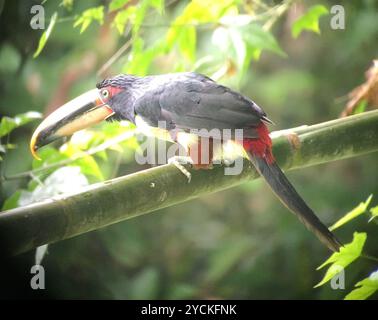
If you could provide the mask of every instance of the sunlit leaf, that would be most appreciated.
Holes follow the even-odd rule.
[[[0,124],[0,137],[2,137],[8,134],[13,131],[13,130],[30,122],[36,119],[40,119],[42,116],[40,113],[31,111],[23,114],[18,115],[13,118],[7,117],[2,117]]]
[[[5,201],[3,205],[1,210],[3,211],[12,209],[18,207],[18,201],[20,197],[21,193],[21,191],[19,190],[14,193],[7,199]]]
[[[378,289],[378,271],[374,271],[369,277],[364,279],[356,284],[355,287],[359,287],[349,293],[344,299],[347,300],[364,300],[375,293]]]
[[[104,6],[99,6],[97,7],[91,8],[86,10],[76,19],[74,23],[74,27],[80,26],[81,25],[80,33],[83,33],[89,26],[93,21],[97,21],[100,25],[102,25],[104,20]]]
[[[52,16],[48,27],[46,31],[44,31],[39,41],[38,47],[34,54],[33,53],[33,58],[37,58],[40,54],[45,46],[48,39],[54,27],[58,17],[58,13],[56,11]]]
[[[103,150],[101,151],[96,153],[95,156],[98,157],[98,158],[103,160],[106,161],[108,160],[108,158],[107,154],[105,150]]]
[[[370,219],[369,218],[369,222],[373,220],[374,218],[378,217],[378,206],[376,206],[370,209],[371,216],[372,215]]]
[[[219,27],[213,32],[212,39],[213,44],[217,46],[224,55],[233,59],[240,70],[243,71],[247,68],[252,58],[258,59],[262,50],[268,50],[273,52],[282,56],[286,56],[285,52],[280,47],[273,35],[269,32],[264,30],[257,24],[248,24],[238,23],[240,24]]]
[[[319,18],[324,15],[328,15],[328,10],[325,6],[321,5],[316,5],[309,8],[309,9],[305,14],[293,23],[292,28],[292,35],[295,39],[296,38],[300,35],[303,30],[307,30],[312,31],[316,33],[320,33],[319,24]]]
[[[155,8],[160,14],[163,14],[164,10],[164,2],[166,1],[162,0],[149,0],[150,2],[150,6]]]
[[[173,46],[177,44],[181,44],[180,49],[182,53],[186,54],[190,51],[189,56],[193,56],[193,48],[195,44],[195,28],[191,28],[200,23],[217,22],[219,18],[226,14],[228,10],[237,10],[235,5],[236,1],[232,0],[215,1],[207,0],[194,0],[187,5],[180,16],[175,19],[167,33],[166,42],[167,49],[172,49]],[[187,52],[184,44],[189,37],[188,47]],[[183,31],[187,33],[186,35],[182,35]]]
[[[81,172],[86,175],[88,176],[92,176],[100,180],[104,180],[104,178],[99,166],[98,165],[93,156],[85,156],[83,157],[78,159],[73,162],[73,165],[77,165],[81,168]]]
[[[244,27],[241,27],[244,40],[246,41],[248,45],[254,48],[264,50],[268,50],[277,54],[284,57],[286,56],[286,53],[282,50],[274,36],[268,31],[266,31],[256,24],[251,24]]]
[[[196,43],[196,30],[194,26],[187,26],[189,27],[185,27],[181,28],[180,36],[178,39],[179,48],[185,58],[186,58],[190,61],[193,62],[195,61]]]
[[[0,125],[0,137],[4,136],[12,131],[16,128],[17,128],[17,125],[14,119],[12,118],[6,117],[2,117]]]
[[[143,76],[147,74],[150,66],[154,58],[163,53],[165,48],[163,41],[159,41],[148,47],[144,47],[144,41],[138,37],[133,44],[133,49],[129,57],[129,61],[123,69],[123,72],[133,74],[137,74]]]
[[[183,11],[182,15],[180,18],[180,22],[189,23],[198,23],[215,22],[219,20],[222,16],[226,15],[227,11],[235,8],[237,10],[235,5],[237,1],[233,0],[221,0],[217,1],[209,0],[192,0]]]
[[[137,8],[136,6],[129,6],[129,7],[125,9],[118,12],[113,21],[113,24],[121,35],[123,34],[126,26],[129,21],[132,25],[134,23],[135,15]]]
[[[366,110],[367,105],[367,101],[366,100],[362,100],[362,102],[361,100],[355,109],[354,108],[353,114],[357,114],[362,113]]]
[[[366,201],[361,203],[356,207],[345,215],[329,228],[332,231],[336,229],[345,224],[351,220],[364,213],[367,209],[372,199],[373,195],[370,195]]]
[[[322,280],[314,287],[318,287],[324,284],[330,280],[339,273],[341,268],[345,268],[354,261],[361,255],[363,247],[366,241],[367,235],[366,233],[361,233],[355,232],[353,236],[353,241],[340,248],[340,251],[332,254],[322,265],[317,268],[317,271],[329,264],[331,264]]]
[[[56,149],[52,147],[48,146],[46,146],[38,150],[38,154],[42,161],[33,158],[32,167],[34,170],[42,167],[46,167],[52,164],[65,160],[69,159],[70,158],[66,155],[60,152]],[[55,170],[54,168],[49,170],[51,171],[51,172]]]

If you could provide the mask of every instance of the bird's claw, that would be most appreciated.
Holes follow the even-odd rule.
[[[188,181],[189,184],[191,180],[191,174],[185,166],[185,165],[191,167],[193,166],[193,162],[191,158],[190,157],[180,156],[175,156],[173,157],[168,159],[168,164],[172,164],[183,173],[186,177]]]

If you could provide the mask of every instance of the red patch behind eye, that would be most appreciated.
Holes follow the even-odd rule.
[[[123,88],[108,86],[110,87],[105,88],[108,89],[110,93],[110,97],[114,97],[112,96],[116,95],[122,91],[123,91]]]

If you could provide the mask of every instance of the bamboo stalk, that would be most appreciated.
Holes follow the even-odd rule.
[[[76,194],[62,196],[39,203],[7,211],[0,213],[0,236],[6,253],[14,255],[28,251],[43,244],[56,242],[128,219],[207,194],[229,188],[257,177],[256,172],[251,164],[245,160],[242,173],[238,175],[224,175],[224,168],[219,166],[211,170],[192,171],[192,179],[189,185],[185,176],[172,165],[165,165],[153,168],[93,185]],[[372,111],[358,115],[326,122],[311,126],[305,126],[273,133],[274,153],[277,160],[283,169],[287,170],[306,167],[378,151],[378,111]]]

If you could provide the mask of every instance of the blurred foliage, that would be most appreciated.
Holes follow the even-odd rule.
[[[340,252],[333,253],[330,258],[317,268],[317,270],[321,269],[327,265],[331,264],[322,280],[315,286],[315,288],[323,285],[334,278],[341,274],[339,272],[345,272],[345,268],[357,259],[365,258],[373,262],[378,263],[378,258],[367,255],[362,251],[367,238],[367,233],[354,232],[353,238],[352,242],[344,245],[340,250]],[[378,291],[378,281],[377,274],[378,270],[376,270],[367,278],[357,283],[354,287],[360,287],[350,292],[345,298],[347,300],[366,299],[377,291]],[[368,199],[360,204],[336,222],[330,229],[334,230],[344,225],[362,214],[366,213],[369,205],[373,197],[371,194]],[[372,217],[367,221],[370,222],[374,216],[375,207],[370,210]]]
[[[180,1],[174,0],[44,1],[47,30],[33,30],[30,26],[30,7],[40,1],[0,1],[0,112],[2,116],[0,127],[1,183],[0,197],[3,210],[70,191],[79,190],[81,186],[145,169],[135,162],[134,154],[142,141],[132,125],[125,123],[103,123],[92,129],[77,133],[59,147],[49,146],[39,150],[42,161],[32,160],[28,150],[28,144],[38,113],[25,113],[36,110],[45,114],[86,90],[93,88],[97,80],[122,72],[141,75],[183,71],[201,72],[252,97],[277,124],[274,130],[324,121],[337,117],[344,108],[346,93],[365,80],[363,74],[377,54],[376,40],[378,35],[377,4],[374,0],[354,0],[343,3],[346,15],[346,30],[331,30],[329,9],[335,1],[265,0],[206,0]],[[376,272],[371,273],[377,262],[358,258],[360,247],[377,257],[376,206],[370,209],[372,223],[365,224],[362,218],[370,203],[347,216],[355,218],[336,233],[347,244],[355,231],[355,237],[338,256],[333,254],[328,262],[345,264],[356,258],[346,271],[346,290],[334,290],[326,284],[312,289],[320,279],[314,268],[325,258],[326,250],[275,198],[260,180],[238,187],[115,225],[52,245],[43,263],[47,274],[47,295],[57,298],[275,298],[330,299],[376,297]],[[290,178],[322,219],[328,223],[334,222],[368,194],[378,194],[376,153],[358,158],[291,173]],[[34,295],[23,287],[29,280],[27,273],[34,261],[33,252],[14,259],[21,274],[4,296]],[[355,112],[366,110],[365,104]]]

